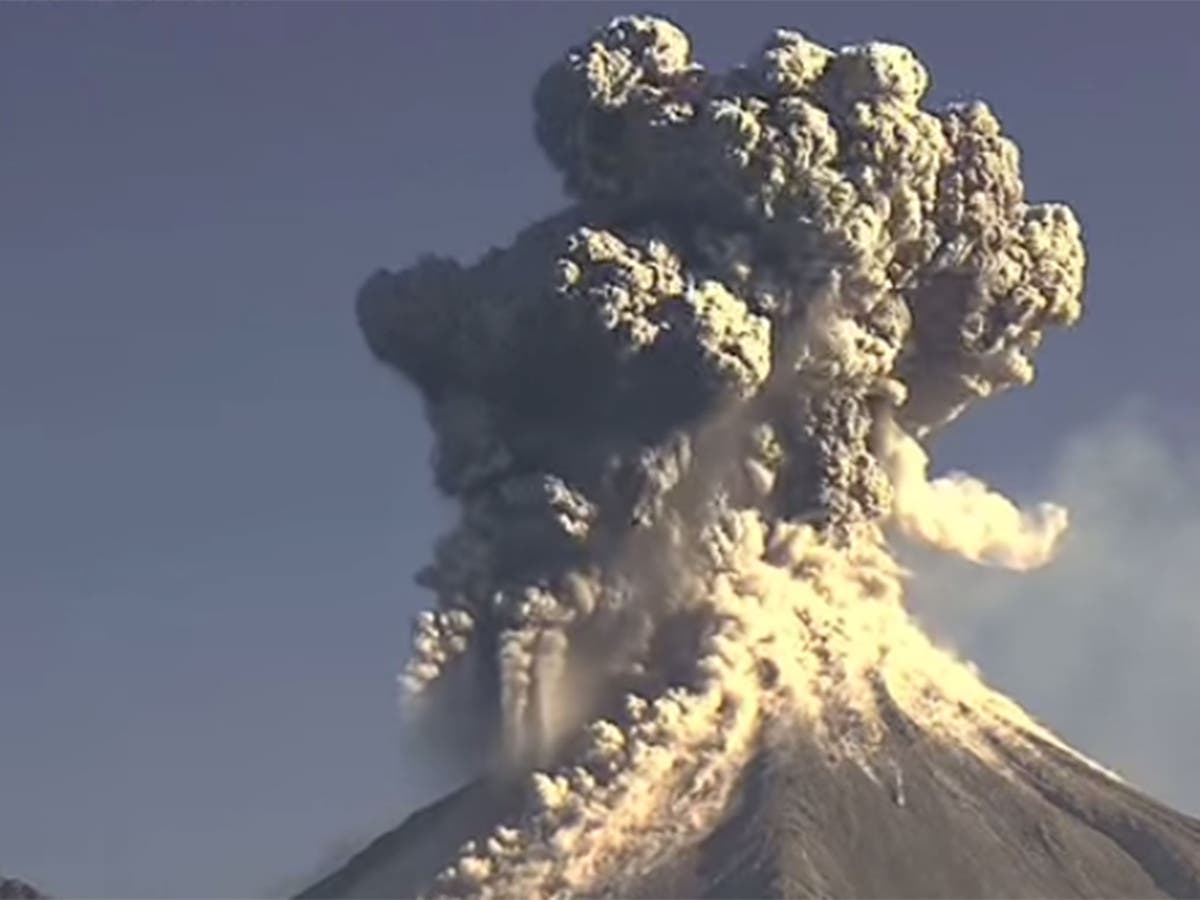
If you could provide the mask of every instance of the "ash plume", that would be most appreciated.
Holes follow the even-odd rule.
[[[904,792],[883,751],[889,708],[981,758],[994,758],[997,734],[1014,743],[1058,742],[923,635],[902,607],[904,572],[886,548],[891,528],[980,563],[1027,570],[1050,559],[1067,514],[1052,503],[1025,511],[968,475],[928,480],[924,441],[974,402],[1034,380],[1033,356],[1048,328],[1069,326],[1080,316],[1085,262],[1080,226],[1067,206],[1025,200],[1017,148],[982,101],[922,109],[929,74],[909,48],[876,42],[830,50],[793,31],[777,31],[744,66],[716,74],[693,60],[687,34],[663,18],[618,17],[547,70],[534,91],[536,137],[575,202],[469,266],[436,256],[370,277],[357,299],[360,324],[372,351],[421,389],[436,440],[432,464],[438,488],[461,502],[462,516],[418,580],[437,595],[437,608],[419,616],[403,688],[419,709],[486,722],[505,768],[528,783],[525,812],[463,850],[436,882],[436,894],[552,896],[602,891],[616,871],[643,868],[715,819],[751,753],[801,727],[829,752]]]

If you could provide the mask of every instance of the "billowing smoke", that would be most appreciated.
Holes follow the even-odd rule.
[[[893,521],[907,534],[940,549],[948,550],[973,562],[1023,571],[1048,563],[1069,521],[1066,509],[1054,503],[1042,503],[1032,512],[1024,511],[979,480],[958,471],[931,481],[927,479],[928,457],[919,442],[887,420],[881,421],[877,451],[894,486]]]
[[[1048,327],[1071,325],[1079,315],[1085,258],[1079,226],[1067,206],[1025,202],[1015,146],[983,102],[921,109],[930,76],[908,48],[875,42],[831,51],[792,31],[777,31],[744,67],[713,74],[692,59],[687,34],[663,19],[621,16],[570,52],[543,75],[534,94],[537,138],[576,202],[470,266],[435,257],[369,278],[359,297],[360,323],[373,352],[420,387],[436,437],[433,465],[438,487],[461,502],[463,516],[418,580],[438,595],[438,609],[420,616],[404,687],[415,699],[491,722],[503,760],[518,771],[534,765],[529,816],[465,851],[441,882],[444,890],[533,896],[592,889],[615,859],[631,867],[715,812],[748,749],[798,719],[839,753],[869,765],[881,696],[969,743],[973,727],[1037,728],[915,629],[900,603],[903,577],[882,538],[890,526],[979,562],[1022,569],[1047,561],[1067,518],[1051,504],[1028,513],[962,474],[928,481],[922,441],[973,402],[1034,379],[1032,356]]]

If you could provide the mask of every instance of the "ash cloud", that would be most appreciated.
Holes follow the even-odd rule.
[[[1025,511],[966,477],[927,482],[922,441],[974,402],[1034,379],[1033,355],[1048,328],[1069,326],[1080,316],[1085,257],[1079,225],[1067,206],[1025,200],[1015,146],[984,102],[923,109],[929,75],[909,48],[879,43],[828,49],[793,31],[778,31],[740,68],[712,73],[692,58],[687,34],[662,18],[618,17],[550,66],[534,90],[535,134],[575,202],[471,265],[431,256],[402,271],[375,273],[358,295],[358,319],[371,350],[420,388],[435,435],[434,479],[463,512],[419,578],[439,603],[416,621],[414,655],[401,681],[415,702],[488,722],[502,760],[517,772],[536,766],[528,822],[467,850],[441,886],[447,892],[555,893],[593,885],[599,868],[681,839],[658,815],[669,797],[688,796],[692,820],[713,814],[749,746],[786,708],[850,756],[869,755],[877,685],[948,729],[954,704],[986,710],[993,720],[1034,728],[911,627],[900,601],[903,573],[888,553],[882,529],[892,526],[977,561],[1024,570],[1047,561],[1066,520],[1057,506]]]

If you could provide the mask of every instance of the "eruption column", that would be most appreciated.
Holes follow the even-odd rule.
[[[973,402],[1033,379],[1032,356],[1046,329],[1078,318],[1085,260],[1079,226],[1067,206],[1026,202],[1015,147],[983,102],[922,109],[929,74],[909,49],[880,42],[829,50],[792,31],[777,31],[745,66],[714,74],[693,61],[687,35],[662,18],[618,17],[548,69],[535,90],[536,136],[576,202],[470,266],[431,256],[400,272],[377,271],[359,293],[358,318],[372,351],[419,386],[436,436],[433,467],[439,488],[460,501],[463,515],[419,580],[437,594],[438,610],[420,616],[405,688],[488,725],[510,770],[535,767],[526,817],[467,848],[439,883],[445,892],[543,895],[596,889],[616,866],[638,867],[715,816],[748,754],[799,727],[895,787],[897,775],[875,759],[891,706],[984,755],[996,729],[1054,739],[927,641],[901,607],[903,573],[888,554],[883,535],[889,525],[979,562],[1024,569],[1047,561],[1067,516],[1052,504],[1028,514],[964,474],[928,481],[923,441]]]

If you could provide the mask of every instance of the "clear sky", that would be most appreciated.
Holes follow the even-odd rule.
[[[830,44],[883,37],[912,45],[934,74],[933,100],[986,97],[1020,145],[1030,197],[1070,201],[1084,223],[1091,260],[1086,319],[1076,331],[1047,341],[1039,384],[967,418],[937,446],[937,464],[970,468],[1017,492],[1060,489],[1096,516],[1069,565],[1030,588],[936,568],[923,600],[951,637],[1050,721],[1172,802],[1200,811],[1200,776],[1176,738],[1200,718],[1196,578],[1200,543],[1197,309],[1200,4],[966,4],[426,5],[398,4],[4,4],[0,9],[0,873],[32,879],[58,895],[204,897],[278,893],[439,791],[446,779],[415,763],[394,709],[393,679],[406,651],[408,614],[422,599],[409,580],[452,513],[428,485],[428,434],[412,393],[371,361],[353,325],[352,294],[373,267],[403,265],[425,250],[472,257],[562,203],[556,177],[531,138],[530,88],[539,72],[566,47],[619,11],[664,11],[692,33],[700,60],[722,68],[754,50],[774,26],[792,26]],[[1128,398],[1143,398],[1144,414],[1115,413]],[[1054,613],[1031,624],[1021,604]]]

